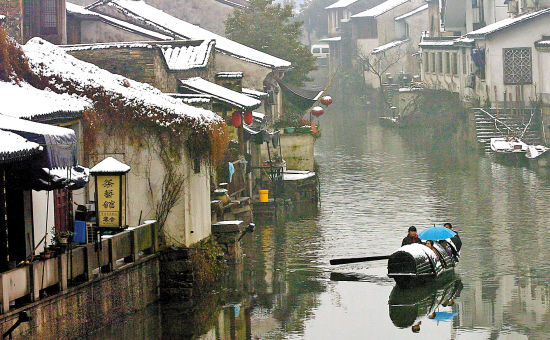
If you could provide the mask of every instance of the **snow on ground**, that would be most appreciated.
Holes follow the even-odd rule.
[[[92,64],[77,59],[68,54],[60,48],[39,38],[34,38],[22,47],[34,72],[45,74],[45,76],[58,76],[65,80],[75,83],[83,90],[88,87],[105,89],[109,93],[121,95],[130,102],[139,103],[147,107],[156,107],[176,114],[180,116],[193,119],[200,123],[207,123],[221,121],[220,117],[213,112],[184,104],[180,101],[167,95],[150,85],[134,81],[119,75],[113,74]],[[158,123],[169,125],[172,123]]]

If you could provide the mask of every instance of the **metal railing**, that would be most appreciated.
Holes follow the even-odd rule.
[[[129,262],[134,262],[147,255],[156,253],[158,249],[158,230],[156,221],[150,221],[136,227],[131,227],[120,233],[110,236],[103,236],[101,242],[87,244],[68,250],[54,258],[36,261],[24,266],[0,273],[0,313],[7,313],[10,309],[10,302],[23,297],[30,296],[30,301],[38,301],[40,297],[40,292],[44,289],[56,286],[62,291],[68,289],[68,282],[78,277],[84,277],[84,283],[94,278],[95,274],[100,275],[101,272],[117,270]]]

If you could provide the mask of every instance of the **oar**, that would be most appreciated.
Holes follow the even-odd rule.
[[[366,257],[350,258],[334,259],[330,260],[330,264],[332,265],[336,265],[352,263],[363,262],[373,261],[389,259],[390,255],[387,255],[383,256],[378,256]]]

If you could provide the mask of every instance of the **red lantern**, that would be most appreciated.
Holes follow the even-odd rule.
[[[324,112],[323,108],[318,106],[317,106],[313,108],[311,112],[315,117],[320,117]]]
[[[235,127],[240,127],[242,123],[242,119],[241,112],[237,111],[234,111],[232,115],[232,125]]]
[[[331,104],[332,104],[333,100],[332,97],[328,96],[325,96],[321,98],[321,102],[322,104],[327,106]]]
[[[253,123],[253,115],[252,111],[246,111],[244,114],[244,120],[245,124],[250,125]]]

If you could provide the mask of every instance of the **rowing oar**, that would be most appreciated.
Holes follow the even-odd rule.
[[[386,255],[384,256],[378,256],[366,257],[350,258],[334,259],[330,260],[330,264],[332,265],[336,265],[352,263],[363,262],[374,261],[388,259],[390,258],[390,255]]]

